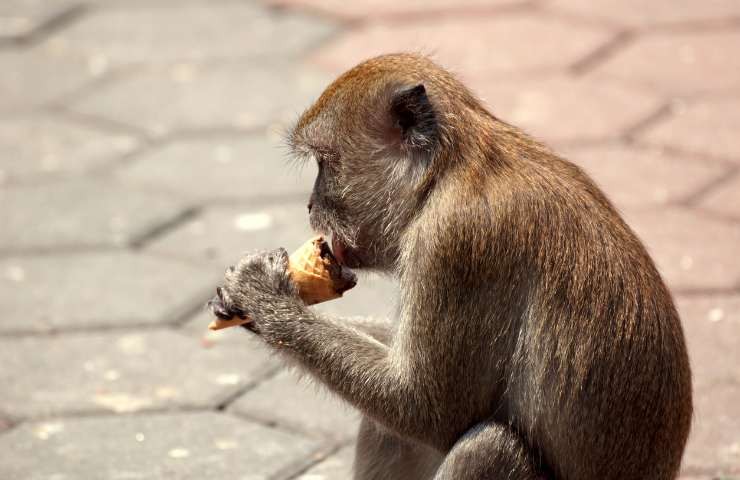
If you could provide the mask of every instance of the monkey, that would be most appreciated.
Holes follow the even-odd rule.
[[[456,77],[425,56],[399,52],[368,59],[339,76],[300,117],[286,137],[294,157],[317,163],[318,171],[308,205],[312,229],[330,237],[335,258],[352,269],[383,272],[397,278],[400,291],[396,315],[389,324],[351,323],[312,311],[301,302],[287,272],[287,252],[282,249],[248,255],[228,269],[211,307],[215,314],[249,316],[248,330],[362,413],[354,466],[354,479],[668,480],[677,477],[692,418],[691,372],[681,323],[670,293],[645,247],[596,184],[579,168],[528,135],[494,115]]]

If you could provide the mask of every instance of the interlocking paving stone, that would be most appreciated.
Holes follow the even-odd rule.
[[[65,98],[99,77],[106,70],[89,60],[64,58],[52,52],[48,53],[35,50],[0,50],[0,69],[3,73],[0,77],[0,112],[15,112],[47,104]]]
[[[740,220],[740,173],[736,173],[730,180],[721,184],[711,191],[701,200],[699,204],[702,208],[710,211],[736,220]]]
[[[0,5],[0,40],[27,37],[61,14],[80,4],[80,2],[65,0],[4,0]]]
[[[696,469],[712,474],[711,478],[721,480],[736,480],[740,474],[740,395],[736,384],[725,384],[704,392],[698,392],[694,397],[694,405],[695,409],[691,435],[684,458],[683,465],[684,470]]]
[[[0,446],[5,454],[0,465],[0,477],[9,479],[50,480],[83,479],[204,479],[216,478],[225,480],[266,479],[289,466],[297,458],[310,457],[320,446],[316,441],[212,412],[195,412],[82,418],[56,419],[43,422],[24,424],[8,434],[0,436]]]
[[[311,9],[329,15],[353,19],[362,19],[368,17],[374,17],[426,15],[431,15],[459,11],[483,11],[492,7],[507,7],[527,3],[523,0],[413,0],[402,2],[390,0],[375,0],[371,2],[348,2],[340,0],[270,0],[271,4],[282,7]]]
[[[105,164],[117,156],[131,151],[138,144],[135,138],[121,134],[110,134],[51,115],[27,115],[19,117],[0,117],[0,183],[20,179],[27,180],[41,175],[68,174],[80,173]]]
[[[164,194],[155,192],[140,192],[127,189],[113,183],[99,180],[75,180],[70,181],[19,186],[0,190],[0,216],[3,220],[4,228],[0,229],[0,250],[37,249],[46,249],[58,247],[83,247],[109,245],[124,245],[155,228],[181,215],[188,207],[185,202]]]
[[[0,409],[18,417],[34,417],[93,411],[134,412],[143,410],[179,407],[214,408],[244,387],[270,371],[272,364],[265,350],[258,345],[220,346],[207,345],[194,338],[175,331],[149,330],[140,332],[106,333],[72,333],[54,337],[29,337],[0,339],[2,365],[0,379],[4,385],[14,385],[0,397]]]
[[[734,89],[740,84],[740,56],[736,54],[740,47],[740,32],[732,30],[716,31],[677,32],[639,37],[634,42],[619,50],[610,58],[596,67],[594,73],[597,79],[603,76],[619,79],[628,83],[652,88],[664,94],[682,95]]]
[[[605,192],[618,208],[623,209],[628,208],[633,209],[656,206],[685,200],[712,181],[726,174],[728,167],[722,164],[703,161],[689,157],[675,155],[658,148],[642,148],[614,144],[608,145],[573,147],[564,148],[561,153],[567,158],[583,168]]]
[[[588,0],[552,0],[548,5],[555,9],[605,21],[630,26],[647,27],[658,24],[663,25],[692,22],[723,21],[735,18],[740,18],[740,8],[735,0],[717,0],[698,2],[691,0],[653,0],[646,2],[639,0],[618,0],[595,2]]]
[[[511,14],[484,16],[447,16],[415,22],[393,23],[373,23],[362,26],[331,42],[314,57],[315,61],[335,73],[350,67],[364,59],[378,54],[398,51],[400,46],[405,51],[434,52],[434,57],[444,65],[464,74],[468,78],[489,78],[502,74],[525,74],[540,70],[562,68],[572,64],[583,58],[608,40],[611,34],[604,29],[564,22],[558,19],[530,14]],[[470,42],[477,38],[485,38],[480,42]]]
[[[163,189],[194,200],[225,199],[264,199],[268,197],[290,194],[304,194],[307,201],[313,182],[308,168],[296,168],[290,164],[285,147],[277,140],[270,139],[263,135],[248,135],[228,138],[203,138],[178,140],[148,151],[127,164],[117,172],[122,182],[157,191]],[[306,223],[305,204],[299,209]]]
[[[332,455],[296,478],[298,480],[346,480],[352,478],[352,469],[354,457],[354,446],[348,446],[343,448],[338,452]]]
[[[647,128],[638,137],[649,143],[679,148],[683,150],[724,158],[740,163],[740,137],[737,133],[740,122],[740,97],[728,98],[724,97],[687,104],[680,104],[674,111],[672,116]]]
[[[278,205],[264,206],[255,206],[251,205],[207,208],[199,217],[191,219],[152,242],[145,248],[162,255],[168,255],[205,261],[209,261],[214,265],[224,268],[229,265],[236,263],[243,254],[260,250],[268,250],[280,247],[286,248],[290,253],[313,235],[309,225],[306,205],[308,194],[305,202],[284,202]]]
[[[295,64],[267,64],[243,63],[217,63],[205,65],[183,63],[172,66],[139,70],[105,85],[73,103],[74,110],[144,128],[154,135],[163,135],[173,130],[221,127],[250,128],[295,120],[303,108],[307,107],[321,92],[331,78],[313,69],[300,67]]]
[[[525,130],[532,135],[550,142],[562,142],[584,140],[600,140],[619,137],[629,128],[650,115],[660,107],[661,101],[658,97],[609,82],[596,82],[586,78],[572,78],[564,76],[555,76],[542,79],[506,82],[496,79],[487,79],[474,82],[471,86],[475,92],[483,98],[496,116]]]
[[[0,332],[39,331],[111,326],[140,325],[174,322],[202,298],[204,302],[211,287],[220,277],[220,272],[203,270],[180,261],[157,258],[141,254],[103,252],[97,253],[71,253],[39,256],[7,257],[0,259]]]
[[[183,3],[176,9],[134,4],[125,9],[99,9],[87,15],[81,20],[55,34],[47,42],[55,44],[62,54],[75,58],[98,58],[114,66],[124,64],[147,62],[168,62],[186,60],[246,58],[252,56],[288,56],[297,54],[326,37],[335,29],[325,20],[289,13],[276,14],[255,3],[203,3]]]
[[[718,295],[703,297],[678,297],[677,304],[687,340],[693,373],[693,382],[695,390],[709,392],[719,384],[740,385],[740,295]]]
[[[281,372],[277,376],[262,383],[239,398],[229,409],[239,414],[295,429],[313,435],[319,435],[335,438],[349,438],[356,435],[359,419],[359,414],[322,387],[310,383],[307,378],[301,379],[291,372]]]
[[[719,288],[723,289],[736,287],[740,278],[740,258],[737,254],[737,248],[740,243],[740,224],[712,219],[700,214],[679,209],[667,209],[650,211],[625,211],[626,220],[644,242],[669,286],[674,289],[690,290]]]

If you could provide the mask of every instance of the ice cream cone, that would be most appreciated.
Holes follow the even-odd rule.
[[[355,286],[357,277],[348,269],[337,262],[323,237],[319,236],[311,239],[305,243],[290,255],[288,268],[292,281],[296,284],[300,298],[308,305],[310,305],[338,298],[347,290]],[[251,320],[234,317],[228,320],[217,318],[208,325],[209,330],[217,330],[247,323]]]

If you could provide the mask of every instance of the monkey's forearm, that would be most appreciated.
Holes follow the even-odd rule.
[[[328,317],[314,313],[299,301],[288,299],[266,311],[270,313],[259,320],[260,334],[267,343],[290,357],[350,403],[388,428],[404,435],[409,435],[436,446],[444,445],[452,438],[447,431],[436,422],[434,413],[439,411],[432,395],[417,395],[420,390],[413,382],[416,378],[402,359],[395,357],[389,347],[359,329]]]
[[[358,316],[344,317],[340,319],[332,319],[336,323],[346,325],[366,334],[385,345],[389,345],[393,335],[393,326],[391,320],[387,318],[366,317]]]

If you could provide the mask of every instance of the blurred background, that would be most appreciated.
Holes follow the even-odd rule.
[[[498,116],[527,130],[586,169],[612,198],[650,250],[677,299],[687,335],[694,372],[696,414],[682,479],[740,479],[740,2],[736,0],[371,0],[0,0],[0,479],[349,479],[357,414],[282,367],[260,344],[238,329],[209,335],[203,305],[228,266],[249,250],[283,246],[291,250],[310,236],[305,207],[315,167],[295,168],[286,159],[280,133],[340,71],[376,53],[412,50],[427,53],[459,74]],[[321,308],[343,314],[389,315],[396,289],[390,281],[366,275],[355,290]]]

